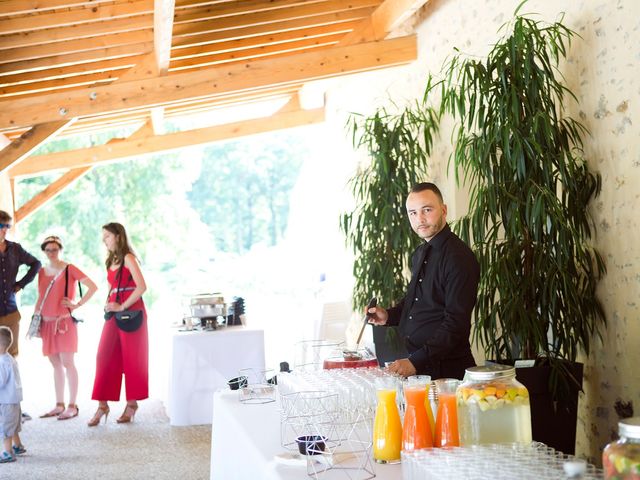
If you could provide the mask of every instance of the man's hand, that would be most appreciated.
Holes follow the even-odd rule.
[[[375,325],[385,325],[388,319],[388,313],[384,308],[380,307],[373,307],[367,310],[365,307],[365,314],[369,314],[368,322]]]
[[[18,293],[21,289],[21,287],[17,285],[15,285],[14,288],[14,293]]]
[[[409,359],[400,359],[391,363],[387,368],[390,373],[394,373],[400,375],[404,377],[408,377],[416,374],[417,372],[415,367]]]

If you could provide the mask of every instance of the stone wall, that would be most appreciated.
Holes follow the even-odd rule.
[[[640,243],[633,239],[638,231],[638,202],[640,195],[640,95],[640,3],[633,0],[530,0],[520,12],[535,12],[541,20],[554,21],[564,12],[563,23],[580,34],[581,38],[575,38],[561,70],[579,103],[571,102],[566,105],[567,113],[583,122],[592,134],[585,139],[585,155],[592,169],[602,174],[603,191],[592,207],[597,227],[595,242],[607,263],[608,273],[600,286],[599,295],[605,306],[608,328],[602,343],[596,341],[590,356],[585,359],[585,393],[581,396],[577,452],[598,464],[601,450],[617,431],[616,407],[630,401],[640,416],[640,368],[633,367],[640,364],[640,321],[638,297],[640,299]],[[344,126],[350,112],[370,113],[378,106],[385,105],[391,109],[422,96],[427,72],[437,73],[455,47],[472,55],[485,55],[498,37],[497,29],[510,18],[521,0],[431,0],[407,29],[415,28],[418,34],[419,60],[408,66],[333,81],[328,88],[328,114],[336,144],[335,148],[346,162],[355,165],[363,156],[353,153]],[[445,120],[426,177],[441,185],[453,219],[465,212],[467,197],[463,189],[458,189],[446,169],[451,146],[451,123]]]

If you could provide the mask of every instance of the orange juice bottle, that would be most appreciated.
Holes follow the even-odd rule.
[[[411,451],[415,449],[428,448],[433,447],[433,443],[432,434],[425,406],[425,399],[427,391],[425,383],[412,382],[410,378],[404,385],[404,393],[406,406],[403,429],[402,444],[403,451]]]
[[[428,375],[415,375],[407,378],[408,383],[419,383],[424,384],[425,392],[425,399],[424,406],[426,411],[429,424],[431,431],[432,439],[435,435],[435,421],[432,407],[431,402],[429,398],[429,392],[431,384],[431,377]]]
[[[460,446],[459,437],[457,407],[456,398],[455,394],[459,381],[455,379],[440,379],[435,381],[438,397],[438,406],[435,427],[435,439],[434,446],[440,447]]]
[[[373,455],[376,462],[381,463],[392,463],[399,462],[402,442],[402,429],[401,422],[396,402],[396,388],[397,380],[389,377],[384,377],[376,380],[376,392],[378,401],[374,423],[373,434]]]

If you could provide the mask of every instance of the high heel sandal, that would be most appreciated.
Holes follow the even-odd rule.
[[[117,420],[117,423],[121,424],[124,423],[128,423],[132,422],[136,413],[138,408],[138,404],[127,404],[123,413]]]
[[[92,419],[88,422],[88,426],[91,427],[97,426],[100,422],[101,419],[104,415],[105,421],[105,425],[110,411],[110,409],[108,405],[106,406],[98,406],[98,408]]]
[[[65,411],[65,404],[62,402],[57,402],[55,408],[48,412],[40,416],[39,418],[45,418],[56,417],[58,416]]]
[[[77,404],[74,404],[70,403],[67,408],[63,413],[59,414],[57,419],[60,420],[65,420],[73,418],[78,416],[79,412],[79,408],[78,408]],[[70,410],[74,410],[74,413],[66,413]]]

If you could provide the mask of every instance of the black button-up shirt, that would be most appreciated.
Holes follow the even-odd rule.
[[[16,311],[17,309],[15,294],[15,287],[17,286],[22,289],[35,278],[41,266],[41,262],[32,255],[24,250],[20,244],[5,240],[6,248],[4,252],[0,252],[0,316],[4,316]],[[16,281],[19,268],[22,264],[30,266],[28,270],[20,280]]]
[[[477,260],[468,246],[446,225],[437,235],[417,248],[412,255],[411,262],[412,278],[405,297],[398,305],[389,309],[388,325],[399,325],[400,332],[406,342],[410,360],[419,374],[428,374],[435,378],[442,376],[454,376],[460,378],[466,368],[475,364],[472,355],[469,341],[472,311],[475,305],[480,272]]]

